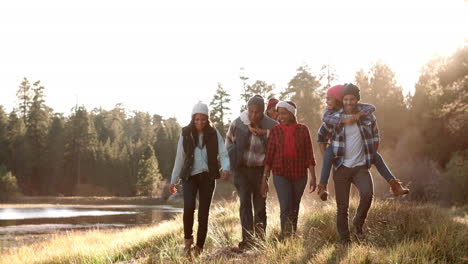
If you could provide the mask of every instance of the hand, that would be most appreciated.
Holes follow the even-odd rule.
[[[327,184],[324,184],[320,183],[319,185],[318,183],[317,189],[317,193],[319,196],[325,191],[327,191]]]
[[[173,194],[177,193],[177,189],[175,184],[170,184],[169,188],[169,192],[172,194]]]
[[[365,116],[367,115],[363,112],[358,112],[358,113],[353,115],[354,118],[357,123],[361,117]]]
[[[342,117],[341,122],[345,124],[350,125],[356,122],[355,118],[353,117],[355,116],[351,116],[349,117],[343,118]]]
[[[254,135],[258,135],[255,133],[257,133],[255,128],[254,128],[250,125],[248,125],[248,128],[250,132]]]
[[[221,179],[224,181],[229,181],[230,175],[230,171],[225,171],[223,170],[221,174]]]
[[[314,176],[312,176],[309,184],[309,193],[313,193],[316,189],[317,185],[316,184],[316,177]]]
[[[259,128],[255,128],[255,132],[257,136],[261,135],[265,135],[267,134],[267,130],[264,130]]]
[[[360,114],[358,113],[356,114],[354,114],[353,117],[355,122],[359,121],[360,117]]]
[[[266,179],[263,179],[262,181],[261,190],[261,194],[263,198],[266,198],[267,197],[268,189],[268,184]]]

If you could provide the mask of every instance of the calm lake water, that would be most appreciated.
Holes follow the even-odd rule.
[[[84,205],[82,206],[60,206],[21,208],[0,208],[0,250],[5,250],[9,248],[31,243],[49,238],[53,234],[72,231],[77,231],[91,229],[112,229],[156,224],[162,221],[170,219],[177,214],[182,212],[182,209],[164,205],[114,205],[96,206]]]

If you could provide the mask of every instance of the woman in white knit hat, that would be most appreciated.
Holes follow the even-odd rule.
[[[215,187],[215,179],[222,178],[227,181],[229,177],[230,165],[228,154],[222,137],[218,131],[210,125],[209,118],[209,111],[207,105],[200,102],[193,107],[191,121],[189,125],[183,128],[179,139],[174,168],[172,174],[170,189],[171,194],[177,192],[176,184],[181,180],[183,189],[184,204],[183,215],[185,246],[184,252],[189,258],[193,252],[196,256],[203,251],[207,233],[209,211]],[[193,240],[193,229],[194,215],[197,193],[199,194],[198,219],[198,229],[196,246],[192,248]],[[221,162],[222,172],[220,176],[220,169],[218,158]]]
[[[276,105],[278,112],[278,117],[280,124],[271,129],[266,153],[264,173],[262,183],[262,195],[266,197],[268,190],[268,178],[272,169],[273,174],[273,180],[280,205],[281,233],[281,238],[289,236],[296,232],[300,202],[308,180],[308,169],[310,174],[309,192],[313,192],[316,187],[315,162],[309,130],[307,126],[297,123],[296,118],[296,105],[292,102],[281,101]]]

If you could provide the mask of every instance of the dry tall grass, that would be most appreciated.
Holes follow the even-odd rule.
[[[325,203],[312,202],[304,204],[301,209],[298,237],[278,243],[277,237],[279,230],[279,210],[276,199],[270,199],[268,206],[268,235],[265,242],[258,242],[257,248],[241,253],[235,247],[240,238],[240,227],[238,213],[238,202],[216,202],[211,209],[209,234],[204,253],[190,262],[199,263],[424,263],[468,263],[468,208],[448,209],[432,205],[393,201],[375,201],[369,215],[365,228],[367,235],[366,241],[355,242],[349,247],[344,247],[339,244],[335,224],[335,205],[333,201]],[[183,233],[181,215],[172,220],[155,226],[116,231],[112,233],[96,230],[81,234],[70,234],[56,237],[49,241],[16,249],[5,253],[0,259],[0,263],[42,263],[190,263],[188,259],[184,258],[182,252]],[[350,217],[354,214],[357,201],[353,201],[350,211]]]

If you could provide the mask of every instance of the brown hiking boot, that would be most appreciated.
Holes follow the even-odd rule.
[[[253,248],[254,247],[254,243],[249,238],[248,240],[244,240],[240,242],[239,242],[238,246],[240,250],[248,250]]]
[[[187,257],[191,257],[191,253],[193,241],[193,238],[189,238],[191,239],[185,239],[184,242],[185,245],[184,250],[184,255]]]
[[[363,231],[362,226],[361,226],[354,224],[353,223],[353,228],[354,234],[357,240],[360,241],[364,240],[365,239],[365,235]]]
[[[340,244],[344,247],[346,248],[352,245],[350,244],[352,243],[350,238],[345,238],[343,239],[344,238],[340,239]]]
[[[203,248],[196,246],[192,248],[193,252],[193,256],[196,257],[200,255],[203,251]]]
[[[388,182],[390,186],[391,191],[395,197],[396,196],[405,195],[409,193],[409,189],[406,188],[401,185],[401,184],[402,183],[395,179],[392,179],[388,181]]]

